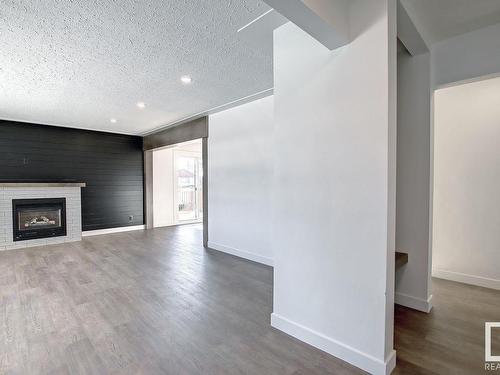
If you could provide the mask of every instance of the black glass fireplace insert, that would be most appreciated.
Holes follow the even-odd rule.
[[[65,198],[44,198],[40,199],[16,199],[12,200],[13,225],[13,240],[17,241],[64,236],[66,235],[66,202]]]

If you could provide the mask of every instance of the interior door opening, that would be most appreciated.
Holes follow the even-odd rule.
[[[188,151],[180,149],[174,151],[175,161],[176,195],[177,199],[175,207],[176,211],[176,219],[177,223],[198,222],[202,221],[203,217],[203,201],[202,197],[203,193],[202,181],[203,175],[203,168],[202,164],[201,151]]]
[[[203,222],[204,217],[203,164],[202,139],[195,140],[171,145],[152,150],[152,227],[159,227]]]

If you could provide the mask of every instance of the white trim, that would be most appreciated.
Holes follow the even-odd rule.
[[[272,95],[274,92],[274,88],[269,88],[259,92],[249,95],[215,107],[183,118],[139,134],[143,137],[166,129],[172,127],[183,124],[188,121],[194,120],[204,116],[210,115],[227,109],[234,107],[256,100]]]
[[[396,352],[393,350],[384,361],[362,352],[348,345],[331,338],[302,325],[288,319],[275,313],[271,313],[271,326],[280,330],[294,337],[349,363],[374,375],[387,375],[391,373],[395,366],[396,362]]]
[[[172,224],[173,225],[186,225],[195,224],[199,224],[203,223],[203,218],[201,217],[202,218],[191,220],[181,220],[176,223]]]
[[[226,253],[242,258],[249,260],[273,267],[273,259],[268,257],[263,256],[250,252],[238,249],[212,242],[208,241],[208,247],[211,249]]]
[[[385,370],[385,375],[389,375],[392,373],[396,366],[396,350],[392,350],[388,356],[386,358],[384,362]]]
[[[411,308],[422,312],[429,313],[433,307],[432,302],[432,294],[427,300],[402,293],[395,292],[395,303],[399,305]]]
[[[270,9],[245,25],[239,29],[238,28],[237,33],[241,32],[243,30],[256,22],[268,14],[274,11],[274,9],[272,8]]]
[[[99,235],[116,233],[132,231],[138,230],[142,230],[146,229],[146,225],[135,225],[137,226],[132,226],[120,227],[104,229],[95,230],[87,231],[82,232],[82,237],[94,236]]]
[[[462,273],[451,271],[439,269],[433,269],[432,272],[433,277],[468,284],[493,289],[500,290],[500,280]]]

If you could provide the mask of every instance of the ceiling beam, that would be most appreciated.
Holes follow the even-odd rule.
[[[208,137],[208,116],[203,117],[183,123],[148,135],[143,138],[143,149],[144,151],[188,141]]]
[[[398,0],[397,5],[397,28],[398,38],[412,56],[423,54],[429,52],[429,48],[418,31],[403,5]]]
[[[332,50],[347,44],[350,42],[350,38],[348,16],[348,0],[264,0],[267,4],[308,33],[328,48]]]

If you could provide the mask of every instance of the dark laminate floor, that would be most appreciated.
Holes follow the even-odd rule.
[[[269,322],[272,305],[272,272],[270,268],[213,251],[205,251],[201,245],[201,226],[195,225],[92,237],[78,243],[11,251],[0,252],[0,374],[294,374],[362,374],[360,370],[271,328]],[[398,367],[395,374],[469,374],[482,373],[484,319],[500,320],[499,292],[436,280],[434,286],[435,310],[428,315],[400,307],[396,308],[396,348],[398,352]]]
[[[393,374],[431,374],[470,375],[488,373],[500,373],[500,371],[488,372],[484,370],[484,322],[489,321],[500,321],[500,291],[483,288],[437,279],[433,279],[433,299],[434,307],[430,314],[423,313],[396,305],[395,316],[395,346],[397,353],[397,368]],[[500,331],[492,335],[493,353],[500,353]]]
[[[360,374],[358,369],[271,328],[269,324],[272,302],[272,269],[217,252],[203,250],[201,226],[197,225],[89,237],[78,243],[0,252],[0,374],[260,374]]]

